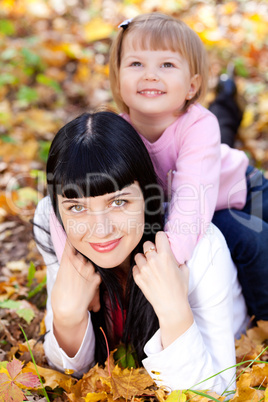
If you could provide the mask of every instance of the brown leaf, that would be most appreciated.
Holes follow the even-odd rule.
[[[154,393],[146,388],[151,387],[154,383],[152,379],[147,372],[143,369],[126,369],[122,370],[119,366],[116,366],[112,372],[112,376],[106,379],[102,379],[102,382],[110,386],[114,399],[121,397],[128,399],[136,395],[144,395],[142,394],[150,395],[154,395]]]
[[[264,396],[264,392],[262,391],[256,390],[250,386],[251,382],[251,373],[248,373],[248,372],[241,375],[237,383],[237,387],[236,392],[233,399],[232,398],[232,402],[259,402],[262,397]]]
[[[251,372],[251,384],[250,384],[252,387],[261,386],[267,387],[268,383],[268,364],[262,363],[264,364],[259,364],[253,365]]]
[[[76,381],[76,380],[67,375],[66,375],[55,370],[50,369],[41,367],[42,366],[37,366],[38,371],[40,376],[44,378],[44,382],[43,383],[44,387],[50,387],[54,389],[59,386],[59,387],[63,388],[66,392],[70,392],[72,387]],[[34,364],[31,362],[29,362],[24,370],[25,371],[30,371],[36,373]]]
[[[268,321],[258,321],[257,323],[257,327],[252,328],[247,331],[247,335],[249,338],[250,339],[257,344],[261,344],[262,343],[266,340],[268,339]]]
[[[256,350],[256,346],[247,336],[243,335],[242,334],[241,338],[235,341],[236,349],[236,356],[238,360],[238,361],[245,360],[255,359],[258,355],[257,351]]]
[[[88,393],[97,392],[110,392],[110,387],[102,382],[101,379],[104,378],[108,378],[108,370],[101,368],[98,364],[93,367],[93,368],[89,370],[89,372],[83,375],[83,378],[78,382],[80,382],[81,390],[81,395],[85,397]]]
[[[186,391],[187,401],[196,402],[211,402],[213,401],[204,396],[195,394],[195,393],[191,391]],[[221,396],[214,392],[201,390],[203,391],[199,391],[201,392],[215,398],[219,401],[223,401],[225,400],[225,396]]]

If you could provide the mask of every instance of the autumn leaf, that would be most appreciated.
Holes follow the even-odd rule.
[[[186,402],[186,395],[185,391],[183,391],[177,390],[179,391],[175,391],[171,392],[169,396],[167,397],[166,402]]]
[[[22,318],[29,324],[32,320],[34,318],[35,314],[34,310],[31,307],[30,303],[24,300],[20,301],[6,300],[2,301],[0,301],[0,308],[5,308],[10,309],[15,311],[18,316]]]
[[[240,339],[235,341],[236,349],[236,357],[239,362],[243,360],[250,360],[250,359],[254,360],[260,355],[259,359],[266,360],[267,352],[261,353],[265,348],[264,343],[268,337],[268,321],[257,321],[257,326],[253,327],[246,331],[246,335],[242,335]]]
[[[53,389],[57,387],[60,387],[67,391],[65,392],[70,392],[72,386],[75,384],[76,380],[71,377],[68,375],[64,374],[52,369],[46,368],[39,366],[37,366],[38,372],[40,376],[44,378],[43,385],[45,387],[49,387]],[[36,372],[34,364],[31,362],[29,362],[24,370],[26,371]]]
[[[36,388],[40,386],[38,376],[30,372],[26,373],[22,372],[23,363],[15,358],[7,364],[6,369],[2,368],[0,370],[0,401],[7,402],[21,402],[24,398],[24,392],[20,389],[31,388]]]
[[[128,399],[136,395],[142,395],[144,394],[149,395],[153,395],[155,394],[146,388],[151,387],[154,383],[152,379],[147,372],[143,369],[126,369],[122,370],[117,365],[112,372],[111,377],[101,379],[102,382],[110,386],[112,394],[114,399],[121,397]]]
[[[107,377],[108,377],[108,372],[107,372],[97,364],[90,371],[84,375],[81,381],[81,387],[82,395],[84,396],[92,392],[98,392],[105,391],[109,392],[109,387],[108,387],[100,380]]]
[[[268,365],[267,363],[264,363],[260,364],[256,364],[252,367],[251,374],[251,384],[250,384],[252,387],[261,386],[267,387],[268,383]]]
[[[232,402],[258,402],[263,398],[264,394],[264,392],[253,388],[250,386],[251,382],[251,374],[249,373],[245,373],[240,376],[240,377],[237,383],[237,387],[236,392],[233,399],[232,398]]]
[[[267,387],[264,394],[264,402],[268,402],[268,387]]]
[[[106,392],[95,393],[95,392],[93,393],[88,393],[85,398],[85,402],[91,402],[106,401],[108,398],[108,396]]]
[[[215,399],[217,400],[222,402],[223,401],[226,399],[225,396],[221,396],[216,393],[216,392],[200,390],[200,391],[193,392],[195,391],[186,391],[187,401],[196,402],[211,402]],[[209,397],[214,398],[214,399],[210,399]]]

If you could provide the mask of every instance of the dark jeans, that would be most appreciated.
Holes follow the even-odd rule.
[[[250,166],[247,170],[247,198],[245,207],[241,210],[228,209],[216,211],[213,218],[213,222],[221,231],[225,238],[231,253],[232,258],[238,270],[238,276],[250,315],[254,315],[256,320],[268,320],[268,180],[266,180],[260,171]]]

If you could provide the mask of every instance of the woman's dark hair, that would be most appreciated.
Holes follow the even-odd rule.
[[[48,190],[55,214],[62,224],[58,209],[57,194],[69,198],[94,197],[117,191],[137,181],[142,191],[145,202],[145,228],[143,236],[139,244],[132,254],[131,264],[126,293],[124,299],[122,288],[116,274],[116,269],[104,269],[94,264],[102,279],[100,296],[101,300],[101,310],[97,313],[92,313],[92,318],[96,339],[96,348],[95,357],[97,362],[102,363],[106,360],[107,354],[104,339],[99,329],[100,326],[107,328],[105,319],[108,315],[107,307],[103,301],[104,292],[107,292],[114,310],[118,304],[124,317],[124,309],[127,311],[124,328],[122,341],[133,346],[137,355],[139,363],[145,356],[143,350],[144,345],[152,336],[159,326],[157,317],[151,305],[133,280],[132,271],[134,264],[134,255],[138,252],[143,252],[142,247],[143,243],[148,240],[154,241],[156,232],[162,229],[162,194],[157,182],[152,162],[145,146],[133,127],[121,117],[112,112],[107,112],[87,113],[83,114],[70,122],[60,129],[52,142],[47,163],[47,178]]]

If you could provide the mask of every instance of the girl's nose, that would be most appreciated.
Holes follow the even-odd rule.
[[[148,69],[145,71],[144,78],[147,81],[159,81],[159,78],[157,74],[154,70],[150,69],[150,70]]]

